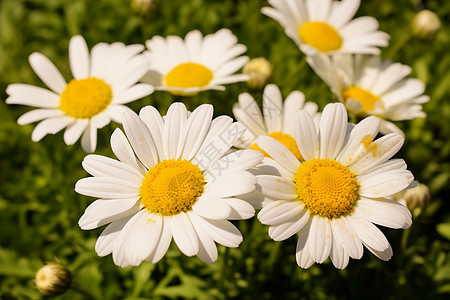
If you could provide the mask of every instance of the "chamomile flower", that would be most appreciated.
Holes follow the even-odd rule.
[[[332,58],[318,55],[308,57],[307,61],[319,76],[327,83],[331,90],[346,107],[351,114],[363,117],[371,115],[377,116],[382,120],[381,127],[381,133],[402,132],[392,121],[410,120],[416,118],[423,118],[427,115],[422,111],[422,105],[430,100],[429,96],[423,95],[425,88],[424,83],[418,79],[405,77],[411,73],[411,68],[404,64],[381,60],[380,56],[350,55],[337,55]]]
[[[238,141],[235,146],[242,149],[250,148],[261,151],[267,157],[271,157],[256,145],[256,138],[261,135],[267,135],[274,138],[288,148],[299,159],[301,159],[301,155],[296,145],[294,134],[293,120],[295,115],[299,110],[303,109],[309,112],[317,122],[320,118],[320,113],[318,113],[318,105],[313,102],[305,102],[305,98],[303,93],[299,91],[294,91],[289,94],[283,104],[283,101],[280,89],[275,84],[270,84],[265,87],[263,94],[263,114],[254,99],[250,94],[246,93],[239,94],[238,101],[233,107],[233,112],[236,119],[240,122],[247,126],[248,130]]]
[[[327,105],[323,111],[318,130],[309,114],[305,111],[298,112],[295,121],[295,139],[304,159],[300,162],[292,152],[283,145],[272,138],[265,136],[258,137],[257,144],[274,159],[267,167],[278,169],[279,175],[258,175],[258,183],[263,193],[273,200],[270,204],[265,205],[259,213],[257,218],[264,224],[269,225],[269,236],[276,241],[283,241],[299,232],[296,250],[296,261],[300,267],[307,268],[316,263],[322,263],[329,257],[336,268],[343,269],[348,265],[349,258],[360,259],[363,254],[363,245],[376,256],[383,260],[389,260],[392,255],[392,248],[384,235],[374,224],[394,228],[408,228],[412,223],[410,211],[404,206],[388,198],[409,186],[414,179],[402,159],[390,159],[403,145],[403,136],[396,133],[389,134],[375,140],[380,124],[379,119],[372,116],[365,119],[356,125],[347,123],[347,114],[344,106],[339,103]]]
[[[228,247],[237,247],[242,241],[242,234],[229,220],[251,218],[254,214],[254,208],[245,201],[240,199],[237,195],[251,192],[255,188],[256,177],[246,170],[261,162],[263,156],[259,151],[244,150],[224,155],[245,130],[245,126],[224,115],[212,120],[213,109],[211,105],[201,105],[190,114],[182,103],[176,103],[171,105],[163,119],[154,107],[148,106],[141,109],[139,116],[132,112],[125,112],[123,119],[124,133],[118,128],[111,137],[112,150],[119,160],[97,155],[87,155],[83,162],[84,169],[93,176],[81,179],[76,184],[75,190],[80,194],[99,198],[88,207],[78,223],[83,230],[93,229],[109,223],[98,239],[94,250],[101,256],[111,254],[116,265],[123,267],[139,264],[143,261],[157,262],[164,256],[173,238],[180,251],[188,256],[197,256],[203,261],[210,263],[215,261],[218,255],[215,242]]]
[[[146,72],[148,65],[147,57],[139,53],[145,48],[141,45],[134,45],[126,46],[121,43],[108,44],[100,43],[94,46],[90,55],[85,40],[80,36],[75,36],[70,39],[69,50],[70,66],[74,78],[68,84],[55,66],[48,58],[39,53],[32,53],[29,58],[30,65],[42,81],[51,89],[49,90],[26,84],[10,84],[6,91],[9,96],[5,101],[9,104],[18,104],[27,105],[40,108],[26,113],[17,120],[20,125],[41,121],[32,132],[32,141],[38,141],[48,134],[54,134],[65,128],[64,140],[67,145],[72,145],[81,137],[82,148],[87,152],[95,151],[97,140],[97,129],[101,128],[110,123],[111,120],[120,123],[124,111],[129,108],[123,105],[153,93],[154,88],[149,84],[135,84]]]
[[[169,36],[165,39],[157,35],[145,43],[149,50],[147,53],[151,62],[148,73],[142,80],[151,84],[158,90],[164,90],[176,95],[194,95],[205,90],[225,90],[223,85],[236,82],[245,81],[249,79],[248,75],[234,73],[243,67],[248,60],[248,56],[239,56],[247,50],[245,46],[237,43],[237,37],[233,35],[231,31],[227,29],[221,29],[215,33],[204,36],[197,30],[192,31],[187,34],[184,40],[177,36]]]
[[[324,0],[268,0],[272,7],[265,7],[261,9],[263,13],[279,22],[284,28],[286,33],[299,47],[305,54],[310,55],[318,53],[328,54],[341,53],[354,53],[379,54],[379,47],[387,46],[389,37],[386,33],[377,30],[378,26],[377,20],[371,17],[360,17],[352,20],[360,4],[360,0],[344,0],[340,1]]]
[[[283,101],[280,89],[274,84],[270,84],[265,87],[263,94],[263,114],[254,99],[250,94],[246,93],[239,94],[238,101],[233,107],[233,112],[236,119],[240,122],[247,126],[247,130],[234,146],[240,149],[254,149],[262,152],[265,157],[271,157],[256,144],[256,140],[258,136],[263,135],[269,136],[280,142],[290,150],[295,155],[297,159],[303,159],[298,149],[294,137],[294,133],[293,120],[295,115],[299,110],[304,109],[313,116],[316,123],[320,120],[320,115],[317,104],[313,102],[305,102],[305,97],[303,93],[299,91],[294,91],[289,94],[283,104]],[[269,200],[259,191],[255,191],[241,197],[254,206],[255,209],[261,209],[264,204]],[[253,174],[258,174],[261,170],[255,169]],[[268,173],[267,169],[261,172]]]

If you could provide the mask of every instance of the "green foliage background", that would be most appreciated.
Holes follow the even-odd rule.
[[[245,238],[238,249],[229,249],[219,246],[219,260],[211,265],[183,256],[173,243],[166,256],[156,264],[144,263],[139,267],[119,268],[114,265],[110,256],[99,258],[94,251],[95,242],[102,229],[82,232],[77,223],[84,210],[94,199],[75,194],[74,183],[88,174],[80,167],[85,154],[78,143],[72,146],[65,146],[61,133],[48,136],[38,143],[31,142],[31,133],[35,125],[19,126],[15,120],[30,107],[5,105],[7,84],[22,82],[45,87],[29,66],[28,56],[35,51],[45,54],[56,64],[66,78],[70,79],[67,47],[71,36],[82,33],[91,49],[98,42],[143,43],[154,35],[184,35],[195,28],[207,35],[225,27],[231,29],[248,48],[247,55],[251,57],[264,56],[275,66],[273,80],[280,87],[284,96],[297,89],[304,92],[308,101],[317,101],[322,109],[326,103],[336,101],[327,87],[306,64],[303,56],[278,23],[259,12],[267,1],[161,0],[155,12],[142,18],[132,12],[129,0],[0,0],[0,299],[42,299],[33,282],[34,273],[45,262],[57,260],[67,265],[73,274],[74,282],[72,289],[57,299],[167,299],[185,298],[196,299],[354,299],[358,298],[399,299],[444,299],[450,294],[450,206],[449,202],[450,156],[450,35],[450,2],[435,0],[421,2],[417,0],[364,0],[357,15],[369,15],[378,19],[381,29],[391,35],[390,46],[382,50],[384,58],[410,65],[413,69],[413,76],[425,81],[431,101],[423,106],[428,118],[399,123],[406,134],[406,142],[398,156],[404,158],[417,179],[431,187],[432,202],[425,212],[416,219],[409,230],[383,230],[393,246],[394,255],[390,262],[382,262],[367,251],[361,260],[352,260],[344,271],[336,270],[329,261],[306,270],[297,267],[295,260],[295,237],[281,243],[270,241],[266,228],[254,219],[237,223]],[[163,114],[173,101],[183,101],[191,110],[201,103],[213,103],[216,115],[229,114],[240,93],[248,90],[244,83],[228,85],[225,92],[211,91],[188,98],[176,97],[159,91],[129,105],[135,111],[146,105],[155,105]],[[409,22],[420,8],[430,8],[440,16],[444,26],[434,40],[425,41],[410,37]],[[109,137],[118,124],[113,123],[99,131],[98,153],[113,157],[109,144]],[[260,91],[249,91],[258,97]]]

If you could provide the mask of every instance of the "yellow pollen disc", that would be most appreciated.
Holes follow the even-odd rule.
[[[353,211],[353,207],[357,198],[356,192],[359,187],[354,174],[350,172],[348,168],[336,161],[327,159],[312,159],[301,164],[297,170],[294,180],[298,197],[301,202],[309,209],[310,213],[331,219],[340,217]]]
[[[60,110],[64,111],[66,114],[74,118],[90,118],[98,114],[107,108],[110,103],[111,103],[113,94],[110,86],[100,79],[93,77],[78,80],[74,79],[69,82],[60,96]]]
[[[340,49],[342,45],[342,40],[339,34],[336,29],[326,23],[317,21],[311,21],[303,24],[298,30],[298,34],[303,43],[307,44],[317,49],[322,52],[334,51]]]
[[[356,100],[362,104],[362,111],[365,112],[374,110],[375,107],[375,103],[381,98],[377,96],[376,96],[370,92],[356,86],[352,86],[347,89],[342,93],[344,98],[347,100],[348,99],[352,99]]]
[[[303,160],[303,158],[299,150],[296,142],[295,139],[288,134],[281,132],[273,132],[267,135],[275,139],[281,143],[289,149],[295,156],[295,157],[301,161]],[[272,157],[263,150],[255,143],[249,147],[251,148],[249,149],[257,150],[263,153],[265,157],[271,158]]]
[[[165,80],[166,86],[171,87],[187,88],[198,87],[203,87],[208,85],[213,78],[213,74],[211,70],[204,66],[196,63],[189,62],[180,64],[175,67],[165,76]]]
[[[140,194],[142,199],[142,203],[150,212],[164,216],[170,216],[189,211],[197,200],[202,194],[204,190],[205,180],[199,167],[186,160],[178,160],[172,159],[162,161],[149,170],[143,179]]]

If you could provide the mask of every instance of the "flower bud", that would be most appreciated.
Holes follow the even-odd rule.
[[[419,214],[426,208],[431,199],[429,188],[425,184],[419,183],[416,187],[406,190],[403,197],[407,205],[411,212]]]
[[[429,10],[423,10],[416,14],[411,23],[413,35],[419,38],[426,39],[433,39],[441,27],[441,23],[439,17],[433,12]]]
[[[42,295],[51,297],[61,295],[67,291],[71,284],[71,274],[69,270],[64,266],[58,263],[49,263],[38,270],[35,276],[35,280],[37,288]]]
[[[414,217],[417,217],[424,211],[431,199],[429,188],[424,184],[420,183],[416,181],[417,185],[414,187],[400,192],[394,195],[394,199],[400,203],[408,207]]]
[[[133,12],[140,16],[144,16],[148,15],[155,10],[158,4],[158,0],[131,0],[131,8]]]
[[[262,57],[252,59],[245,65],[243,69],[243,73],[249,76],[249,80],[247,81],[247,85],[252,89],[260,89],[268,83],[271,79],[273,70],[272,66],[269,61]]]

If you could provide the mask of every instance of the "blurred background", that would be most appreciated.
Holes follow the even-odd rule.
[[[55,299],[359,299],[447,299],[450,295],[450,124],[450,2],[437,0],[363,0],[357,16],[371,15],[379,21],[381,30],[391,35],[390,45],[382,50],[382,57],[411,66],[413,70],[411,76],[423,80],[431,100],[423,106],[428,118],[395,123],[406,133],[405,144],[397,156],[405,159],[416,179],[428,186],[431,196],[429,204],[415,211],[413,225],[409,230],[382,229],[393,247],[394,257],[388,262],[382,262],[366,250],[362,260],[352,260],[344,271],[336,270],[329,261],[304,270],[297,266],[295,260],[296,237],[277,243],[268,238],[267,229],[255,219],[235,222],[245,237],[238,249],[227,249],[219,245],[219,261],[209,265],[196,258],[185,257],[173,243],[166,256],[156,264],[144,263],[138,267],[119,268],[113,264],[111,256],[98,257],[94,250],[95,241],[103,228],[84,232],[76,225],[85,208],[95,199],[79,195],[74,190],[74,182],[88,175],[80,165],[85,155],[79,142],[72,146],[64,145],[62,133],[47,136],[37,143],[31,142],[31,133],[35,125],[18,126],[16,120],[31,107],[5,104],[7,85],[13,83],[25,83],[45,87],[30,67],[27,57],[34,52],[41,52],[53,61],[68,81],[71,77],[67,51],[70,38],[77,34],[83,35],[90,49],[99,42],[143,43],[155,35],[178,35],[184,38],[187,32],[198,28],[205,35],[228,27],[248,49],[249,58],[264,57],[273,65],[272,81],[280,87],[284,97],[294,90],[305,92],[306,100],[317,102],[322,110],[326,103],[337,101],[328,88],[305,62],[304,56],[278,23],[260,13],[261,7],[268,6],[267,1],[170,0],[148,1],[110,0],[0,0],[0,299],[42,299],[33,281],[36,271],[46,263],[55,261],[67,266],[73,277],[71,289]],[[128,105],[136,112],[145,105],[154,105],[163,115],[173,101],[183,101],[191,110],[202,103],[213,103],[216,116],[224,114],[232,115],[232,107],[241,92],[251,92],[260,103],[261,89],[250,89],[244,82],[226,86],[226,91],[208,91],[192,97],[179,97],[160,91]],[[410,24],[415,15],[422,9],[435,11],[443,25],[435,36],[419,37],[413,35]],[[98,144],[96,153],[113,157],[109,142],[112,131],[121,125],[112,123],[98,132]]]

